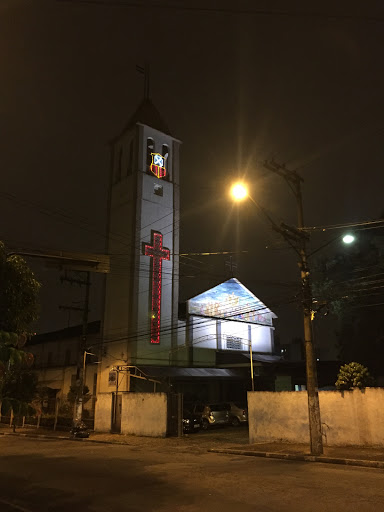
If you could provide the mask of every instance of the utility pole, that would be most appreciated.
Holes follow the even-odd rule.
[[[306,246],[308,235],[303,231],[304,225],[304,219],[301,186],[303,179],[297,172],[286,169],[285,165],[281,165],[272,160],[264,163],[264,167],[284,178],[294,194],[297,202],[298,229],[282,224],[280,228],[275,228],[288,242],[296,251],[299,256],[299,266],[300,270],[303,296],[302,303],[303,309],[304,329],[306,372],[310,442],[311,454],[315,455],[319,455],[323,453],[323,448],[317,374],[316,360],[312,336],[312,293],[309,267]],[[292,243],[292,241],[298,245],[298,250]]]
[[[76,284],[80,286],[85,286],[85,295],[83,308],[68,306],[61,306],[61,309],[66,309],[82,311],[82,333],[79,341],[79,345],[77,361],[76,381],[78,389],[74,411],[74,420],[78,421],[82,419],[83,407],[83,398],[84,388],[86,353],[87,355],[86,348],[89,306],[90,286],[90,271],[86,271],[86,278],[85,280],[68,277],[67,275],[61,278],[62,282],[66,281],[72,284]]]

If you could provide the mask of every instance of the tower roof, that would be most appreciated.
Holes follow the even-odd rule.
[[[152,102],[149,98],[145,98],[139,106],[135,113],[132,116],[122,132],[123,133],[130,129],[138,123],[144,124],[159,131],[168,135],[171,135],[169,128]]]

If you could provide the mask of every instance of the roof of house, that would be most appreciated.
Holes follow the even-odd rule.
[[[27,345],[33,345],[52,341],[56,341],[78,337],[80,337],[82,333],[82,325],[73,326],[59,330],[46,333],[39,334],[28,340]],[[100,332],[100,321],[94,321],[87,324],[87,334],[94,334]]]
[[[214,318],[219,318],[242,321],[249,323],[272,325],[271,319],[278,318],[268,307],[236,278],[232,278],[188,300],[188,312],[193,315]]]

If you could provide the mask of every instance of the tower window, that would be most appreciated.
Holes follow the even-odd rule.
[[[169,159],[169,149],[168,145],[164,144],[162,146],[162,155],[164,159],[164,166],[166,169],[166,175],[165,179],[168,180],[170,175],[169,170],[169,165],[168,167]]]
[[[147,138],[147,168],[148,170],[152,162],[152,154],[154,151],[155,146],[154,141],[152,138]]]
[[[120,148],[118,154],[116,170],[116,176],[115,183],[118,183],[121,179],[122,168],[123,150],[124,149]]]
[[[154,187],[154,194],[158,196],[163,196],[163,186],[158,184],[155,184]]]
[[[129,161],[127,169],[127,176],[132,174],[133,170],[134,162],[134,139],[132,139],[130,143],[129,152]]]
[[[164,144],[162,146],[162,155],[167,162],[169,155],[169,149],[168,145]]]

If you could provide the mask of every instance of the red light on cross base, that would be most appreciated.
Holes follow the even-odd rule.
[[[152,257],[152,287],[151,310],[151,343],[158,344],[160,343],[160,333],[161,311],[161,296],[162,274],[162,260],[170,260],[170,251],[162,246],[163,234],[156,232],[152,232],[152,246],[144,244],[144,255]]]

